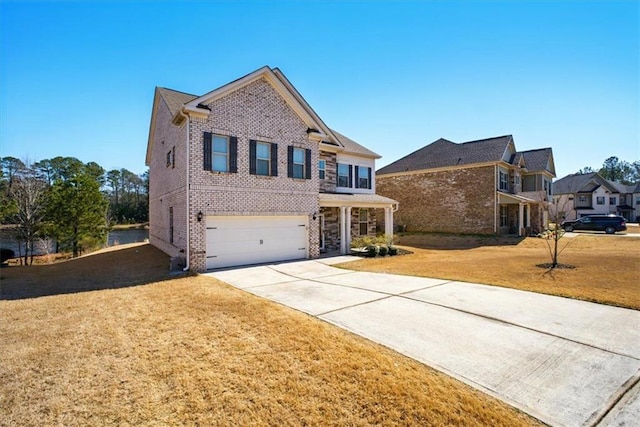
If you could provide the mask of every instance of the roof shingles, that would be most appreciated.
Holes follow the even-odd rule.
[[[378,170],[377,174],[387,174],[446,167],[500,161],[513,137],[510,135],[503,136],[467,142],[458,144],[442,138]]]

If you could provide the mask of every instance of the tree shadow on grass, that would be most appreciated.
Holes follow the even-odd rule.
[[[169,256],[149,244],[144,244],[90,255],[54,264],[44,265],[6,267],[0,270],[0,300],[13,300],[108,289],[114,289],[142,285],[174,278],[177,276],[169,273]]]
[[[398,245],[424,249],[452,250],[469,249],[491,246],[513,246],[517,245],[525,239],[525,237],[511,236],[475,235],[436,233],[406,233],[399,236]]]

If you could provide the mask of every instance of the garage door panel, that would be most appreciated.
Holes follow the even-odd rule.
[[[308,244],[307,223],[307,216],[273,216],[263,217],[253,216],[219,217],[207,217],[206,247],[207,265],[208,269],[258,263],[281,261],[292,259],[306,258],[308,254],[307,248]]]

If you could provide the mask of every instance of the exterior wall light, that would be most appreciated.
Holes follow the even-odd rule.
[[[198,222],[201,222],[203,217],[203,215],[202,211],[200,211],[198,212],[196,217]]]

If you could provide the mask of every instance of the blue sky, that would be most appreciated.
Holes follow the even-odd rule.
[[[106,169],[125,168],[139,174],[146,170],[144,162],[154,87],[161,86],[200,95],[265,65],[280,68],[328,125],[382,155],[379,168],[441,137],[457,142],[513,134],[518,150],[553,147],[558,178],[586,166],[599,167],[606,158],[614,155],[626,161],[640,160],[639,1],[579,2],[384,1],[314,2],[251,1],[127,2],[24,2],[0,0],[0,155],[36,161],[61,155],[97,162]]]

